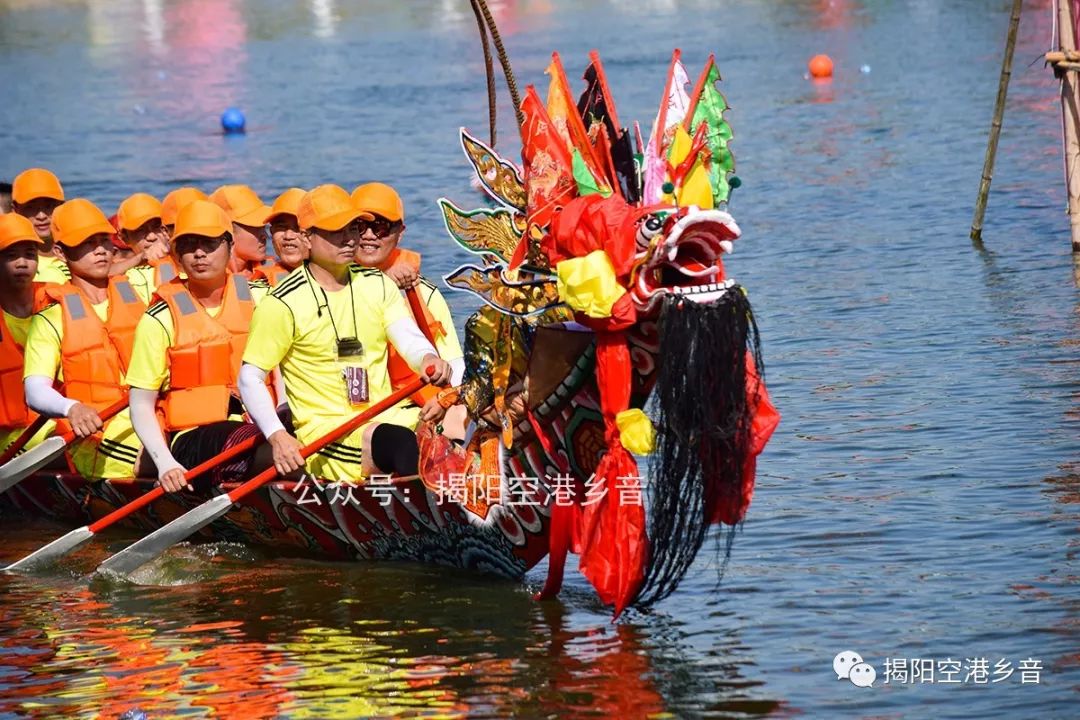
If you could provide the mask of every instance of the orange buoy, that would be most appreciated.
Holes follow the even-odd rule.
[[[817,78],[828,78],[833,76],[833,61],[828,55],[820,54],[811,58],[808,64],[809,71],[812,77]]]

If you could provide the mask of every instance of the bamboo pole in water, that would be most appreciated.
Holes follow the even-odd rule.
[[[1075,71],[1064,68],[1058,71],[1061,79],[1061,100],[1062,106],[1066,184],[1068,193],[1068,212],[1070,217],[1072,249],[1074,253],[1080,252],[1080,140],[1077,135],[1080,124],[1080,78]],[[1072,0],[1058,0],[1058,47],[1070,61],[1077,50],[1072,9]]]
[[[1022,0],[1014,0],[996,102],[984,163],[983,171],[970,236],[974,242],[981,243],[982,226],[990,188],[997,147],[1001,129],[1016,39],[1022,6]],[[1064,5],[1070,0],[1063,0]]]

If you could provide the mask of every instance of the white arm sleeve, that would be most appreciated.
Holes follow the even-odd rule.
[[[274,388],[274,392],[277,399],[277,411],[288,407],[286,391],[284,381],[280,369],[275,368],[271,373],[271,377]]]
[[[452,372],[451,385],[455,387],[459,386],[462,383],[465,370],[465,362],[463,356],[450,361]]]
[[[54,418],[67,417],[67,413],[78,402],[67,398],[53,388],[53,379],[45,376],[32,375],[24,378],[24,393],[27,406],[34,411],[47,417]]]
[[[438,355],[437,351],[422,333],[414,321],[410,318],[403,318],[389,325],[386,329],[387,337],[401,356],[414,372],[420,373],[423,358],[428,355]]]
[[[169,470],[177,468],[186,470],[172,455],[158,422],[155,411],[158,391],[132,387],[129,392],[129,405],[131,421],[135,432],[144,448],[155,464],[159,477]]]
[[[267,373],[257,366],[247,363],[243,363],[238,378],[238,385],[242,401],[249,415],[258,427],[265,438],[269,438],[273,433],[285,429],[279,418],[271,395],[265,384]]]

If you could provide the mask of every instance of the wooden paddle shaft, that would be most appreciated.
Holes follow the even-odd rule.
[[[432,330],[427,321],[423,303],[415,287],[411,287],[405,291],[406,296],[415,321],[417,325],[425,336],[434,347],[435,344],[435,338]]]
[[[166,491],[159,485],[135,500],[121,507],[88,526],[91,533],[98,533],[119,520],[123,519],[164,495]],[[257,435],[241,442],[185,472],[184,477],[186,481],[190,481],[212,468],[233,458],[242,453],[252,449],[263,439],[261,435]]]
[[[103,423],[110,419],[128,407],[128,400],[126,396],[123,398],[108,406],[98,413]],[[65,444],[70,444],[75,438],[75,431],[72,429],[58,436],[64,440]]]
[[[373,404],[353,418],[302,448],[301,455],[306,459],[339,438],[348,434],[365,424],[378,415],[420,389],[427,383],[426,378],[418,377],[417,379],[378,402]],[[270,467],[228,493],[229,499],[234,503],[255,490],[278,475],[276,467]],[[430,366],[425,370],[428,375],[434,372],[434,366]]]
[[[49,418],[39,415],[0,456],[0,466],[4,465],[16,456],[36,433],[45,425]]]

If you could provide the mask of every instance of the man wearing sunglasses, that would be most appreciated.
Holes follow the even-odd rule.
[[[128,375],[131,416],[135,430],[156,467],[160,484],[172,493],[188,485],[183,477],[185,470],[258,433],[254,424],[246,423],[237,388],[237,378],[256,301],[264,295],[241,274],[228,271],[232,245],[232,224],[226,212],[213,202],[196,200],[183,207],[176,219],[173,253],[184,276],[158,286],[154,300],[136,327],[134,348]],[[251,451],[205,476],[213,483],[242,478],[250,472],[256,451]]]
[[[240,376],[240,390],[245,406],[271,445],[275,467],[283,475],[305,468],[315,476],[334,481],[356,482],[373,473],[415,474],[418,461],[417,438],[398,418],[396,409],[391,409],[357,431],[330,444],[305,462],[301,454],[301,442],[310,443],[392,392],[386,366],[387,350],[392,344],[414,371],[434,369],[427,379],[438,385],[450,381],[451,371],[413,321],[397,288],[381,271],[355,267],[353,262],[360,235],[357,220],[372,221],[373,216],[356,208],[347,192],[336,185],[322,185],[303,195],[297,210],[298,224],[309,240],[310,260],[280,283],[256,310]],[[279,365],[296,429],[295,438],[281,424],[265,386],[267,372]]]
[[[451,384],[460,384],[465,368],[462,350],[448,305],[436,286],[420,274],[420,255],[399,246],[405,230],[403,201],[390,185],[374,182],[356,187],[351,196],[357,209],[372,216],[372,220],[360,221],[361,234],[354,257],[360,266],[381,269],[404,291],[412,290],[419,296],[427,325],[432,331],[440,357],[450,363],[453,372]],[[439,390],[428,385],[399,406],[408,414],[414,428],[419,419],[437,421],[443,418],[444,410],[434,400]],[[416,375],[392,347],[388,357],[388,369],[393,387],[397,389],[410,383]],[[467,414],[462,407],[450,410],[443,423],[445,434],[453,438],[463,438]]]

